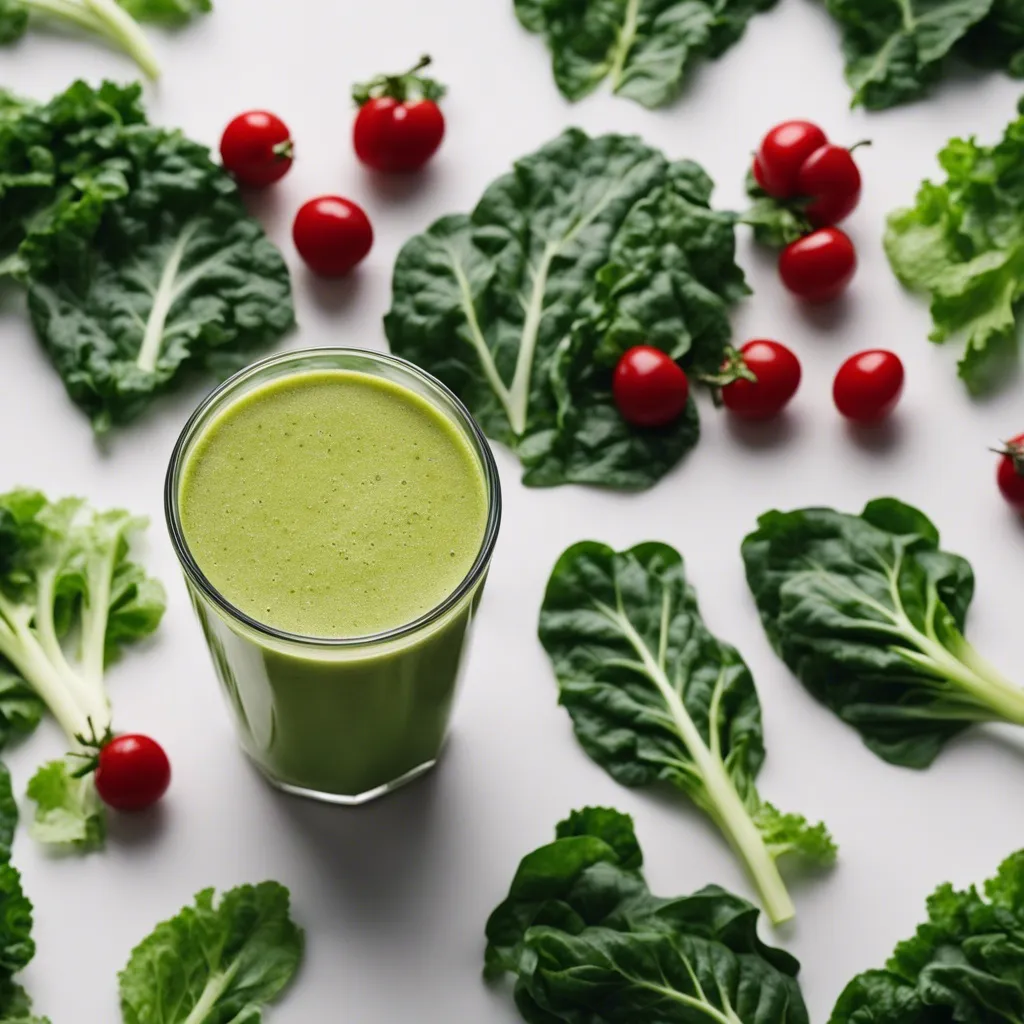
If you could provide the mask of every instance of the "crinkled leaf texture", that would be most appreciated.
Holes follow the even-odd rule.
[[[446,216],[404,246],[394,269],[392,307],[384,323],[393,352],[418,363],[448,384],[469,407],[489,436],[515,448],[524,465],[524,483],[543,487],[572,481],[630,490],[649,487],[669,471],[698,440],[697,410],[692,402],[677,422],[657,430],[630,427],[617,412],[611,393],[612,372],[621,353],[640,342],[662,348],[689,370],[717,370],[732,337],[727,310],[748,291],[735,260],[734,215],[710,209],[712,183],[695,163],[673,162],[635,138],[613,135],[591,138],[574,128],[516,164],[512,173],[492,183],[471,215]]]
[[[253,351],[282,337],[294,324],[289,274],[281,255],[244,208],[233,180],[210,158],[207,150],[178,133],[145,125],[137,93],[105,84],[96,91],[78,82],[62,96],[0,124],[0,166],[11,168],[8,188],[0,178],[0,224],[0,252],[10,250],[1,266],[24,285],[35,330],[73,398],[101,431],[137,416],[153,398],[195,369],[226,375],[248,362]]]
[[[642,874],[642,856],[629,816],[603,808],[584,808],[558,826],[556,840],[523,858],[505,901],[492,913],[487,926],[486,974],[491,978],[515,975],[515,1002],[525,1020],[535,1024],[614,1024],[664,1024],[668,1022],[737,1021],[753,1024],[806,1024],[808,1017],[796,979],[799,963],[787,953],[764,945],[757,935],[758,911],[753,905],[713,885],[690,896],[667,899],[655,897],[648,890]]]
[[[682,557],[668,545],[647,542],[622,553],[595,542],[582,542],[568,549],[553,568],[540,614],[539,636],[554,666],[561,701],[571,716],[576,734],[585,751],[618,781],[630,787],[666,783],[683,791],[717,823],[745,863],[774,921],[793,913],[773,860],[784,853],[798,853],[822,864],[834,860],[835,848],[823,825],[810,825],[799,815],[784,815],[762,800],[754,783],[764,758],[760,705],[750,672],[737,651],[710,634],[701,618],[693,588],[687,583]]]
[[[842,27],[847,79],[854,91],[853,103],[876,111],[918,98],[940,77],[943,63],[959,41],[990,12],[994,0],[826,0],[827,9]]]
[[[34,818],[29,826],[30,833],[37,841],[46,845],[67,847],[86,852],[102,848],[106,834],[106,819],[92,777],[74,778],[76,765],[62,759],[44,764],[29,782],[26,793],[35,806]]]
[[[952,139],[938,156],[947,178],[943,184],[922,183],[914,207],[895,211],[889,218],[884,244],[893,270],[905,287],[930,294],[933,325],[932,340],[941,342],[953,337],[965,338],[966,346],[958,371],[970,390],[980,393],[1002,380],[1008,363],[1017,357],[1018,314],[1024,290],[1024,177],[1019,170],[1024,162],[1024,115],[1009,124],[1002,141],[988,148],[973,140]]]
[[[981,893],[974,886],[961,892],[946,883],[928,899],[928,920],[918,928],[914,937],[898,944],[884,971],[870,970],[854,978],[841,995],[830,1019],[830,1024],[952,1024],[959,1021],[974,1024],[1003,1024],[1024,1019],[1024,850],[1007,857],[994,878],[986,882]]]
[[[198,893],[194,904],[162,924],[134,950],[120,977],[120,996],[124,1024],[174,1024],[194,1020],[209,1024],[259,1024],[263,1006],[279,997],[297,972],[303,953],[303,933],[290,918],[289,891],[277,883],[267,882],[254,886],[243,886],[226,892],[217,903],[212,889]]]
[[[572,101],[588,95],[607,79],[613,91],[653,109],[668,104],[680,94],[686,74],[693,62],[702,57],[718,57],[741,37],[750,18],[773,7],[776,0],[515,0],[515,9],[521,23],[532,32],[543,35],[552,53],[554,77],[561,93]]]
[[[776,651],[813,695],[860,732],[869,748],[892,764],[923,769],[932,762],[947,741],[974,722],[988,720],[1024,721],[1024,692],[1001,678],[970,646],[961,634],[974,588],[973,572],[964,558],[940,550],[938,530],[923,513],[894,499],[871,501],[859,516],[822,508],[766,513],[741,547],[748,581],[768,636]]]

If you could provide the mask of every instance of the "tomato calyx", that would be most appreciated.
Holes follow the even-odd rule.
[[[116,738],[110,726],[101,734],[96,731],[94,723],[90,717],[88,721],[90,731],[88,735],[84,734],[76,734],[75,740],[81,749],[69,753],[67,756],[83,762],[70,773],[72,778],[82,779],[95,773],[99,766],[100,752]]]
[[[374,100],[384,98],[392,99],[399,103],[404,103],[410,100],[427,100],[436,102],[446,94],[446,87],[437,80],[418,74],[432,64],[432,58],[425,54],[410,70],[394,75],[379,75],[368,82],[356,84],[353,88],[352,95],[355,104],[360,108]]]
[[[1014,471],[1019,477],[1024,477],[1024,442],[1020,441],[1010,441],[1004,443],[1002,447],[989,449],[994,453],[1009,459],[1013,466]]]
[[[294,142],[290,137],[286,140],[276,144],[272,147],[272,154],[279,160],[285,160],[290,161],[294,159],[295,153],[295,147]]]
[[[725,359],[717,373],[700,374],[697,379],[709,388],[714,406],[719,408],[723,406],[724,402],[722,394],[723,388],[739,380],[746,380],[754,384],[758,383],[758,377],[749,367],[742,352],[731,347],[726,350]]]

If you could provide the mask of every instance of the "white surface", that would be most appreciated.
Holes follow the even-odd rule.
[[[543,42],[518,28],[508,0],[302,0],[217,0],[217,14],[173,39],[154,33],[167,75],[148,99],[152,117],[214,144],[224,123],[243,109],[267,105],[288,121],[300,161],[259,210],[294,268],[300,329],[289,344],[382,346],[391,266],[400,243],[443,213],[471,208],[488,181],[569,125],[639,133],[671,154],[699,159],[719,184],[718,205],[737,205],[750,151],[771,123],[799,115],[819,121],[836,141],[875,140],[858,154],[867,190],[848,227],[861,251],[862,267],[846,303],[810,314],[796,307],[744,233],[740,254],[756,293],[735,316],[736,340],[767,334],[791,344],[804,363],[804,384],[786,420],[747,432],[702,405],[704,439],[686,463],[646,495],[620,496],[581,489],[525,490],[514,458],[499,450],[506,514],[449,753],[437,773],[398,795],[358,811],[316,806],[270,792],[239,755],[162,521],[161,484],[172,442],[202,392],[179,393],[101,452],[15,309],[0,311],[0,426],[4,439],[0,487],[28,484],[150,514],[150,566],[169,586],[169,613],[156,639],[118,664],[111,678],[118,723],[159,736],[171,753],[176,779],[160,816],[114,823],[107,853],[84,859],[46,859],[21,831],[14,855],[37,911],[38,957],[23,979],[54,1024],[117,1020],[116,976],[133,945],[201,888],[274,878],[290,886],[309,943],[306,967],[272,1022],[515,1021],[510,1000],[481,983],[482,928],[523,854],[551,838],[554,825],[570,808],[602,802],[634,814],[653,890],[669,896],[716,881],[750,897],[753,892],[722,840],[687,803],[622,789],[577,748],[534,630],[546,575],[564,546],[588,536],[624,546],[643,539],[664,539],[684,551],[710,627],[741,648],[753,668],[764,707],[768,755],[760,789],[778,806],[828,821],[842,849],[833,874],[791,882],[799,919],[776,937],[803,961],[802,982],[813,1020],[824,1020],[843,984],[858,970],[877,965],[922,917],[924,897],[939,881],[979,881],[1023,841],[1024,735],[983,727],[952,744],[927,774],[892,768],[868,753],[855,733],[810,700],[767,646],[744,582],[737,546],[757,515],[770,507],[822,502],[855,511],[869,498],[890,493],[920,505],[938,522],[947,546],[971,559],[980,583],[968,635],[994,662],[1021,680],[1019,582],[1024,576],[1024,532],[998,499],[988,446],[1024,428],[1019,381],[985,404],[971,402],[954,375],[955,351],[929,346],[926,308],[900,292],[880,249],[883,214],[909,200],[948,135],[975,132],[992,140],[1011,116],[1018,86],[997,76],[952,79],[927,101],[881,115],[850,114],[836,31],[817,4],[794,0],[755,20],[740,46],[694,75],[683,101],[657,114],[604,94],[570,108],[555,91]],[[447,142],[430,171],[414,181],[377,181],[357,166],[350,144],[350,82],[407,65],[426,49],[449,85]],[[340,285],[313,282],[289,246],[290,216],[305,197],[339,191],[365,204],[377,230],[377,245],[363,269]],[[876,344],[897,349],[910,371],[906,399],[889,429],[859,437],[850,434],[831,407],[831,375],[845,355]],[[133,66],[93,45],[36,35],[0,55],[0,83],[41,98],[63,89],[72,76],[134,78]],[[50,724],[10,758],[20,792],[35,766],[63,749]]]

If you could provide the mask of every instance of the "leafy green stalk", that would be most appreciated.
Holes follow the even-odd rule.
[[[593,541],[569,547],[552,571],[540,616],[540,636],[556,670],[561,700],[571,715],[576,733],[586,752],[622,783],[636,787],[665,781],[686,793],[719,827],[753,879],[769,917],[777,923],[793,917],[794,909],[776,863],[777,857],[793,852],[825,865],[834,860],[835,848],[823,825],[810,826],[800,815],[784,815],[760,797],[755,782],[764,757],[759,704],[750,673],[737,651],[713,637],[704,626],[679,553],[666,545],[647,542],[621,554]]]
[[[207,1024],[212,1021],[258,1023],[264,1005],[277,999],[290,983],[301,962],[304,944],[303,932],[291,921],[288,890],[276,883],[266,882],[256,886],[244,886],[228,891],[215,905],[213,889],[198,893],[194,904],[162,924],[134,950],[119,978],[123,1024]]]
[[[994,877],[981,887],[958,891],[948,884],[939,887],[927,900],[928,919],[911,938],[898,944],[884,970],[869,970],[857,976],[843,989],[828,1024],[943,1024],[950,1021],[970,1021],[979,1024],[1013,1024],[1024,1019],[1024,897],[1024,850],[1007,857]]]
[[[131,57],[146,76],[155,80],[161,72],[154,51],[138,21],[148,21],[181,24],[195,14],[211,10],[211,0],[88,0],[0,0],[0,44],[14,42],[26,32],[32,20],[37,18],[59,24],[67,24],[97,37]]]
[[[611,809],[585,808],[558,825],[556,841],[524,856],[505,900],[493,912],[487,924],[486,976],[495,980],[508,973],[515,975],[515,1001],[523,1017],[532,1023],[600,1021],[610,1024],[689,1024],[698,1020],[726,1024],[807,1024],[808,1017],[796,979],[800,963],[784,952],[765,945],[757,936],[758,911],[753,905],[713,885],[691,895],[668,899],[652,896],[642,874],[643,857],[629,817]]]
[[[962,634],[973,591],[973,573],[964,559],[939,550],[939,533],[923,513],[891,498],[870,502],[859,517],[821,508],[766,513],[742,545],[747,577],[771,644],[811,692],[861,733],[870,749],[893,764],[925,768],[952,737],[974,722],[1001,721],[1024,725],[1024,691],[1007,680],[976,652]]]
[[[19,490],[0,496],[0,654],[3,669],[15,676],[25,691],[43,702],[64,730],[73,754],[82,751],[88,739],[105,735],[111,727],[110,704],[104,684],[104,668],[124,644],[148,635],[156,628],[164,611],[164,589],[128,557],[130,537],[145,527],[147,521],[120,510],[97,514],[79,498],[50,503],[39,491]],[[72,764],[61,760],[44,766],[29,785],[29,796],[38,804],[34,833],[44,842],[65,842],[84,847],[95,845],[102,839],[102,813],[91,779],[77,779]],[[0,713],[10,713],[13,727],[30,728],[39,718],[27,719],[16,704],[7,709],[0,699]],[[77,658],[70,657],[72,639],[77,641]]]

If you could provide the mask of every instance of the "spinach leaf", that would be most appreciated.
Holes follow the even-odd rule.
[[[156,23],[175,27],[185,24],[197,15],[212,12],[212,0],[118,0],[119,5],[140,22]]]
[[[931,763],[947,741],[974,722],[1002,720],[1024,725],[1024,693],[990,667],[961,635],[975,584],[971,568],[963,558],[940,550],[938,531],[923,513],[891,498],[871,501],[858,517],[822,508],[764,514],[742,546],[747,578],[768,636],[775,649],[811,693],[861,733],[869,749],[893,764],[922,769]]]
[[[752,171],[746,177],[746,193],[753,202],[739,220],[752,228],[757,242],[772,248],[782,248],[812,232],[814,227],[805,215],[802,208],[806,203],[806,199],[779,200],[771,196],[760,187]]]
[[[757,936],[757,908],[714,885],[690,896],[666,899],[651,895],[641,874],[642,854],[628,816],[608,809],[585,808],[558,826],[556,840],[523,858],[507,898],[491,916],[487,926],[486,974],[493,979],[511,972],[516,978],[515,1001],[523,1017],[534,1024],[615,1024],[659,1024],[705,1020],[733,1024],[807,1024],[808,1018],[796,979],[800,964],[785,952],[764,945]]]
[[[693,61],[702,57],[717,57],[740,39],[750,18],[771,8],[777,0],[550,0],[514,0],[518,20],[530,31],[544,36],[553,56],[553,69],[557,87],[569,100],[578,100],[595,90],[607,78],[614,92],[652,108],[668,104],[679,95],[685,75]]]
[[[628,786],[648,786],[661,781],[682,790],[719,826],[752,877],[769,917],[776,923],[793,916],[793,906],[774,861],[783,854],[796,853],[823,864],[834,860],[835,848],[823,825],[810,826],[801,816],[784,814],[762,800],[754,784],[764,758],[760,706],[749,670],[737,650],[713,637],[704,625],[680,555],[668,545],[647,542],[620,554],[596,542],[582,542],[566,550],[552,571],[541,611],[539,634],[554,666],[562,702],[572,718],[575,732],[586,752],[618,781]]]
[[[893,272],[907,288],[931,294],[932,341],[941,342],[955,336],[966,339],[966,345],[958,373],[972,392],[983,391],[1003,379],[1006,366],[1017,354],[1017,317],[1024,286],[1024,112],[1006,128],[1003,140],[988,148],[972,140],[952,139],[938,156],[947,178],[943,184],[922,183],[914,207],[895,211],[889,218],[884,244]]]
[[[854,91],[853,104],[875,110],[887,108],[919,97],[940,77],[943,61],[968,31],[989,13],[993,0],[826,0],[827,9],[842,27],[847,79]]]
[[[278,997],[290,983],[299,966],[303,951],[303,933],[290,918],[288,889],[270,881],[256,886],[244,886],[228,891],[215,905],[213,889],[198,893],[194,906],[185,907],[177,916],[161,924],[133,952],[119,979],[123,1024],[183,1024],[187,1022],[257,1024],[262,1019],[261,1008]]]
[[[1024,0],[995,0],[987,17],[971,29],[958,48],[958,52],[971,63],[988,68],[1001,69],[1018,78],[1024,77]]]
[[[73,400],[89,414],[98,432],[135,417],[158,394],[195,368],[225,375],[247,363],[253,350],[280,338],[294,323],[289,276],[283,258],[242,206],[234,181],[210,158],[207,150],[178,133],[141,124],[136,94],[105,86],[96,92],[79,83],[44,108],[31,110],[9,127],[0,122],[0,155],[8,128],[13,170],[46,168],[45,177],[31,187],[0,189],[0,212],[11,216],[7,245],[17,249],[0,265],[26,288],[33,325]]]
[[[593,139],[573,129],[516,165],[513,173],[491,184],[472,214],[445,217],[405,245],[395,266],[392,307],[384,322],[391,349],[437,375],[464,400],[489,436],[514,447],[525,465],[524,483],[540,487],[573,481],[634,490],[653,485],[697,442],[698,424],[694,405],[676,423],[654,431],[632,428],[619,417],[611,393],[612,370],[623,351],[640,342],[662,348],[689,369],[718,369],[731,339],[727,308],[748,292],[735,258],[734,216],[710,209],[711,182],[698,166],[688,161],[673,163],[635,138],[611,135]]]
[[[884,971],[868,971],[858,976],[845,988],[830,1018],[830,1024],[951,1024],[955,1021],[969,1021],[973,1024],[1004,1024],[1024,1017],[1024,850],[1010,856],[980,892],[974,887],[959,892],[948,884],[939,887],[927,902],[929,920],[918,928],[915,937],[898,944]]]

